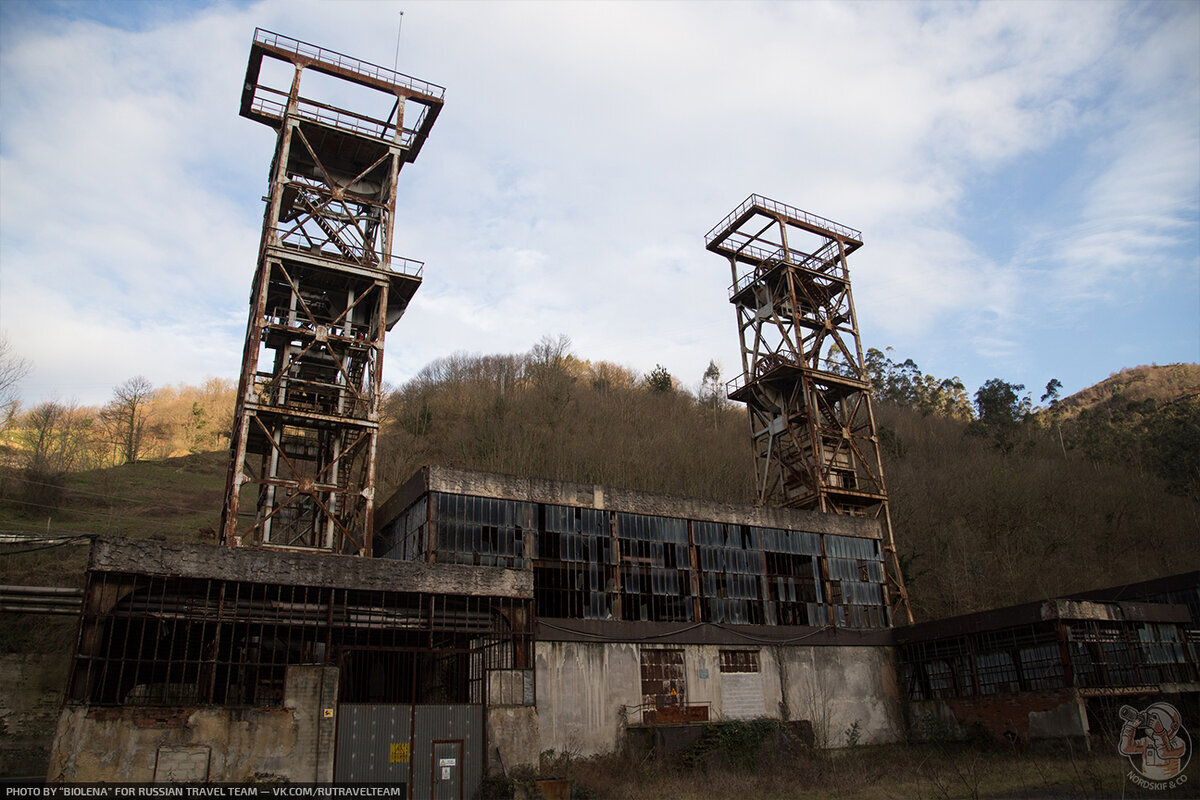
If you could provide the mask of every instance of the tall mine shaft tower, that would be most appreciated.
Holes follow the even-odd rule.
[[[402,314],[420,284],[422,264],[392,255],[397,176],[402,166],[416,158],[442,106],[444,88],[368,63],[258,28],[254,35],[241,102],[240,115],[273,127],[278,133],[271,172],[239,385],[221,537],[225,544],[317,549],[348,554],[371,555],[376,452],[385,335]]]
[[[706,234],[706,248],[729,259],[732,276],[730,299],[736,308],[744,374],[730,384],[729,398],[745,403],[749,412],[760,503],[880,519],[893,621],[912,621],[893,538],[877,434],[856,320],[846,257],[862,246],[861,232],[759,195],[752,195]]]

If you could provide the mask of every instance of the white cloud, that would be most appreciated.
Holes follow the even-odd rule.
[[[399,383],[430,359],[456,351],[506,352],[526,349],[543,334],[567,333],[583,356],[619,361],[645,371],[660,363],[691,384],[714,356],[731,372],[739,362],[726,262],[702,250],[703,233],[750,192],[763,193],[863,230],[867,245],[851,263],[865,344],[919,356],[954,340],[957,357],[986,373],[1015,367],[1039,315],[1061,303],[1086,316],[1108,277],[1150,263],[1195,230],[1197,181],[1195,9],[1102,3],[923,5],[892,3],[407,3],[399,68],[447,87],[446,106],[419,160],[400,174],[397,251],[427,262],[424,286],[389,339],[387,379]],[[0,137],[0,322],[20,351],[42,347],[28,294],[112,334],[56,339],[55,357],[33,356],[47,385],[88,369],[100,394],[136,369],[159,383],[180,380],[167,345],[214,368],[238,357],[273,133],[236,115],[252,26],[257,25],[390,66],[399,7],[379,2],[307,2],[214,8],[131,33],[87,23],[33,24],[26,35],[4,39]],[[1015,256],[995,252],[965,209],[981,176],[997,182],[1025,156],[1045,152],[1069,137],[1091,142],[1072,190],[1039,226],[1008,231]],[[225,358],[204,362],[202,351],[230,346]],[[209,332],[198,346],[186,326]]]

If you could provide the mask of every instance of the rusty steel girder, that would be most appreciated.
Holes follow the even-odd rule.
[[[442,106],[442,87],[268,31],[255,30],[241,104],[241,115],[275,128],[277,135],[240,378],[221,531],[223,544],[311,549],[358,555],[371,555],[377,443],[385,334],[399,319],[421,282],[422,264],[392,254],[397,177],[403,165],[414,160]],[[387,113],[345,109],[340,104],[349,96],[370,100]]]
[[[706,235],[706,248],[729,259],[732,276],[730,299],[737,312],[743,374],[729,383],[729,398],[746,403],[750,420],[759,503],[877,518],[881,525],[893,622],[912,620],[895,547],[870,392],[856,320],[846,257],[863,245],[860,232],[785,204],[753,194]]]

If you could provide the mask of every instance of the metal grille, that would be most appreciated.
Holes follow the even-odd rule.
[[[646,648],[641,650],[641,684],[645,723],[673,721],[682,716],[682,710],[686,705],[686,686],[683,651],[674,649],[652,649]]]
[[[1188,626],[1175,623],[1086,620],[1023,626],[907,644],[899,650],[909,696],[912,700],[1058,688],[1111,689],[1200,680],[1196,644],[1187,642]],[[1058,624],[1065,642],[1060,646]]]
[[[1187,626],[1171,623],[1089,621],[1069,622],[1066,626],[1072,667],[1079,687],[1137,686],[1168,682],[1186,682],[1200,679],[1197,645],[1188,642],[1189,632]]]
[[[282,703],[287,666],[301,664],[332,664],[341,667],[340,698],[346,702],[373,703],[422,702],[483,703],[489,671],[532,668],[532,623],[528,600],[324,588],[204,579],[171,578],[121,573],[90,573],[69,694],[72,701],[104,705],[223,705],[276,706]],[[526,697],[522,686],[507,701],[521,705]]]

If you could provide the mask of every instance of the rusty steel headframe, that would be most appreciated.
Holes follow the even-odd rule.
[[[402,166],[416,158],[442,106],[444,88],[354,58],[261,29],[255,29],[241,102],[240,114],[278,131],[251,302],[237,402],[221,534],[223,544],[300,548],[370,556],[385,333],[396,323],[421,283],[422,264],[392,254],[397,177]]]
[[[706,248],[729,259],[732,276],[730,299],[737,312],[743,374],[729,383],[729,397],[747,405],[756,465],[758,503],[877,518],[881,523],[892,622],[912,620],[894,541],[866,369],[856,321],[846,257],[862,246],[861,232],[785,204],[753,194],[705,235]]]

